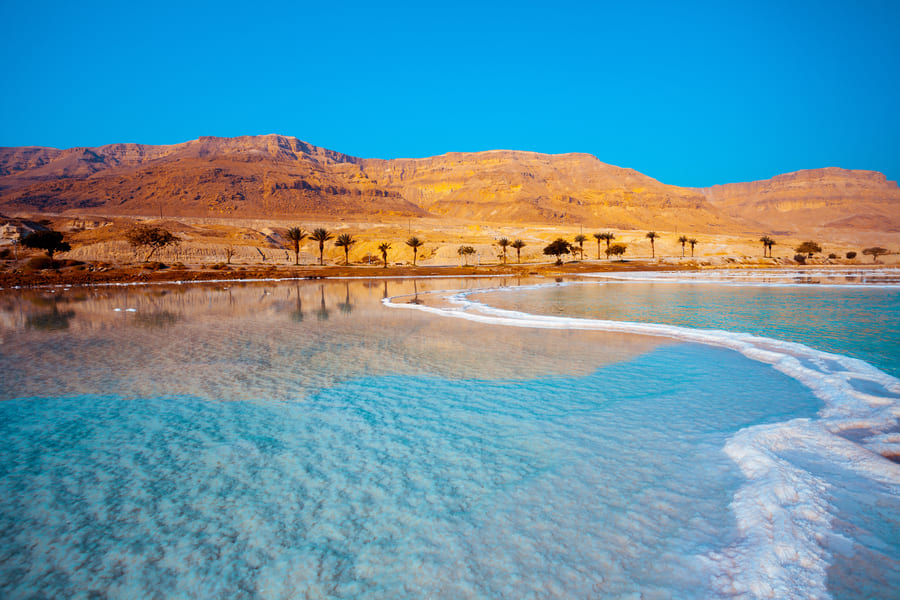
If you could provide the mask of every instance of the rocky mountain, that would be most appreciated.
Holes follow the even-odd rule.
[[[780,175],[768,180],[720,185],[698,190],[716,206],[735,218],[758,224],[762,229],[771,230],[807,231],[822,228],[900,232],[900,187],[881,173],[870,171],[829,168],[806,170]]]
[[[732,233],[785,230],[820,225],[851,228],[897,226],[899,189],[878,173],[827,169],[783,175],[768,181],[693,189],[667,185],[632,170],[607,164],[588,154],[551,155],[513,151],[454,153],[422,159],[363,159],[316,147],[292,137],[269,135],[228,138],[205,137],[176,145],[117,144],[93,148],[0,148],[0,207],[7,211],[120,215],[267,218],[302,218],[306,220],[386,221],[425,217],[476,222],[584,225],[593,228],[684,230]]]

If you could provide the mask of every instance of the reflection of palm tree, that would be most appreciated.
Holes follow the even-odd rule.
[[[330,315],[329,311],[327,309],[324,296],[324,286],[320,286],[321,298],[320,308],[316,312],[317,319],[320,321],[328,320]]]
[[[414,304],[422,304],[422,301],[418,299],[417,285],[417,281],[413,279],[414,289],[414,297],[413,299],[409,301],[409,303]]]
[[[295,287],[296,293],[296,308],[291,314],[292,319],[298,322],[303,322],[304,316],[302,309],[302,302],[301,298],[299,285]]]
[[[323,228],[316,228],[309,237],[313,240],[318,242],[320,254],[320,259],[319,264],[323,266],[323,260],[324,244],[333,237],[332,233]]]
[[[345,288],[346,292],[345,301],[338,304],[338,307],[342,313],[346,314],[350,314],[353,309],[353,305],[351,302],[349,291],[349,283],[345,281]]]
[[[383,298],[388,298],[388,286],[387,281],[384,281],[383,296]]]

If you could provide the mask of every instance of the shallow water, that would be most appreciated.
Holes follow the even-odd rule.
[[[803,381],[803,360],[820,369],[855,369],[853,388],[889,396],[892,378],[815,354],[772,366],[750,351],[679,340],[678,336],[483,323],[434,315],[461,316],[427,291],[495,286],[504,281],[271,282],[257,285],[155,286],[0,295],[0,436],[0,597],[86,596],[412,598],[631,597],[889,597],[898,593],[898,487],[886,458],[854,454],[871,441],[873,412],[854,416],[862,429],[835,436],[824,425],[848,417],[825,392],[844,393],[839,381],[817,387]],[[405,311],[382,305],[382,298],[400,295]]]

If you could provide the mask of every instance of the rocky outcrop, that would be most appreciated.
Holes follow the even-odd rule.
[[[882,173],[870,171],[830,168],[800,171],[777,176],[769,180],[721,185],[699,190],[715,205],[733,217],[757,223],[769,230],[806,231],[822,228],[886,231],[900,231],[900,190],[896,182],[888,181]]]

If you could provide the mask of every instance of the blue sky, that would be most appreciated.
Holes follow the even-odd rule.
[[[609,163],[633,168],[666,183],[693,186],[760,179],[799,169],[833,166],[881,171],[895,181],[900,175],[900,1],[619,2],[339,2],[18,2],[3,0],[0,6],[0,83],[0,146],[44,145],[62,148],[124,142],[170,145],[205,135],[227,136],[280,133],[355,156],[384,158],[429,156],[454,151],[513,149],[551,153],[588,152]]]

